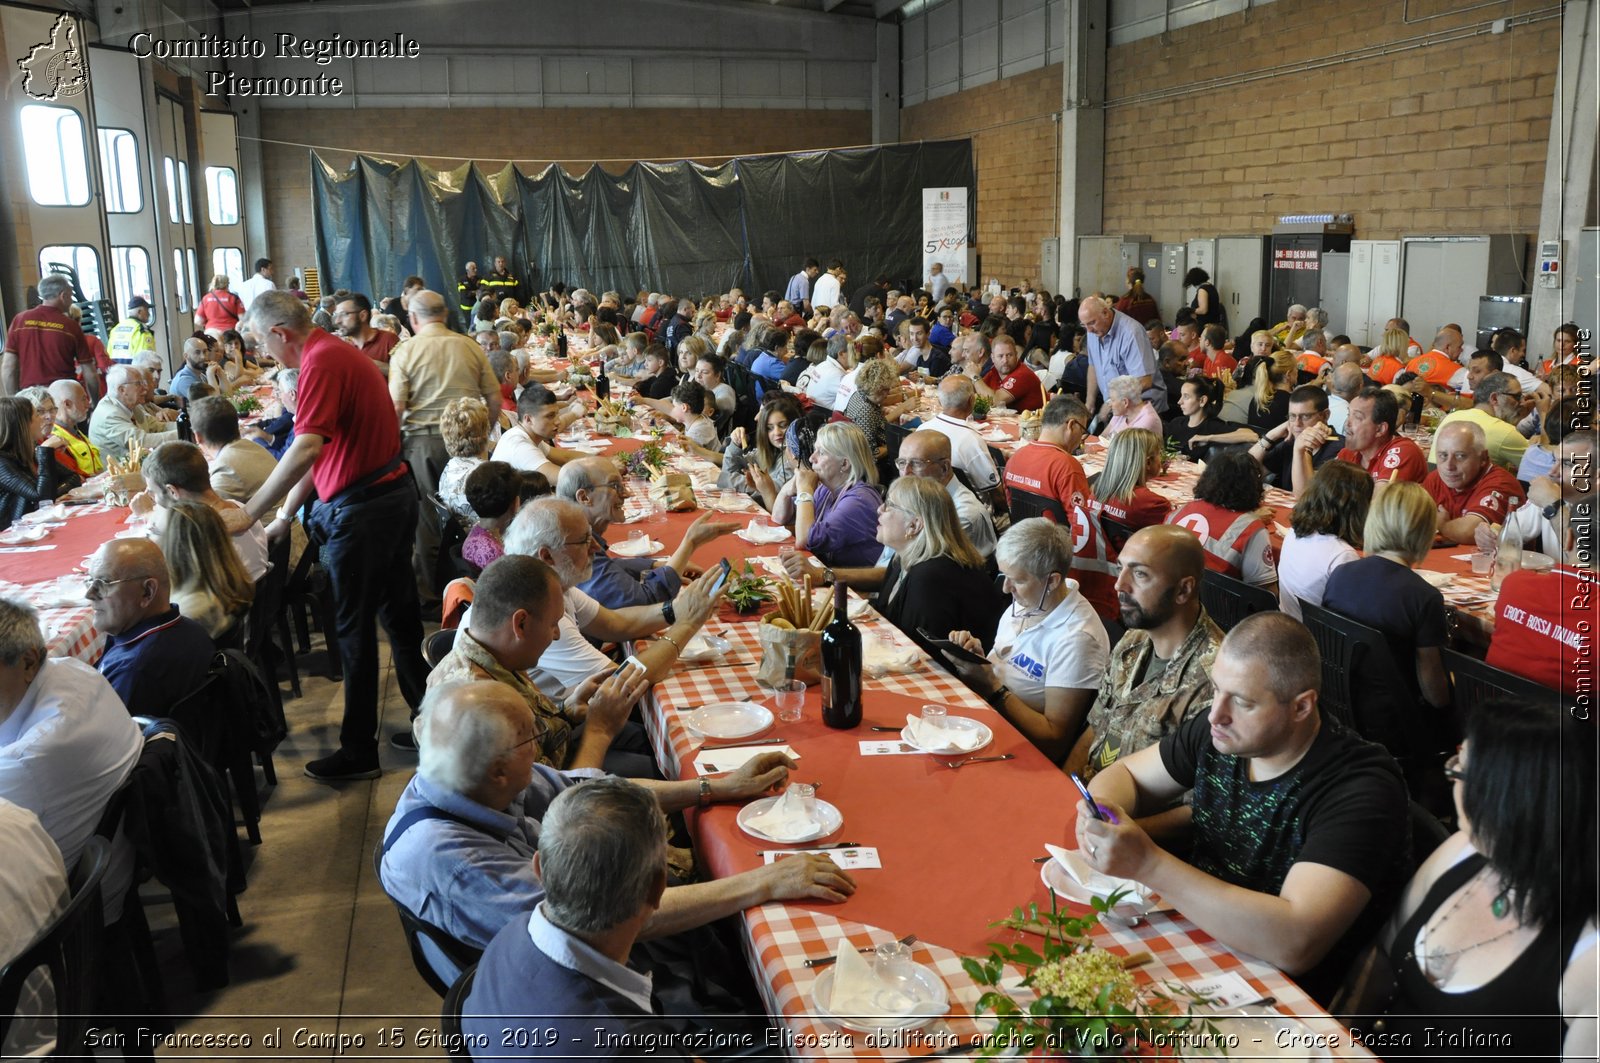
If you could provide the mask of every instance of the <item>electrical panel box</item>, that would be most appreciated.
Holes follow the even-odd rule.
[[[1536,274],[1536,282],[1541,288],[1560,288],[1563,282],[1561,273],[1562,265],[1562,242],[1558,241],[1540,241],[1539,246],[1539,262]]]

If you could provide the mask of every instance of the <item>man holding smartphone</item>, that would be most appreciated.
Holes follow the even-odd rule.
[[[1319,711],[1320,660],[1316,643],[1302,623],[1272,611],[1245,618],[1226,636],[1214,662],[1212,707],[1154,745],[1120,759],[1093,779],[1090,793],[1111,816],[1104,821],[1080,804],[1075,832],[1082,855],[1096,871],[1141,882],[1228,948],[1252,953],[1295,977],[1312,997],[1326,1004],[1360,948],[1374,937],[1408,878],[1412,866],[1407,792],[1399,768],[1384,748],[1366,741]],[[1136,817],[1171,806],[1187,790],[1193,790],[1193,844],[1188,861],[1155,845]]]

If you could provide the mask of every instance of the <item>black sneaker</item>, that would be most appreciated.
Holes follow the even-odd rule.
[[[413,731],[407,730],[390,735],[389,745],[396,750],[415,753],[418,749]]]
[[[306,776],[320,782],[338,782],[376,779],[382,774],[374,756],[370,761],[358,758],[341,749],[330,756],[308,763],[303,771]]]

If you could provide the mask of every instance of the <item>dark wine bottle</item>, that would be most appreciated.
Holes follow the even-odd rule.
[[[594,389],[595,398],[602,401],[609,399],[610,391],[610,382],[606,372],[603,356],[598,366]]]
[[[193,442],[193,435],[190,416],[186,401],[179,411],[175,424],[176,431],[179,439],[186,442]]]
[[[843,582],[835,582],[835,615],[822,633],[820,642],[822,719],[826,726],[841,729],[855,728],[862,722],[862,689],[863,651],[860,631],[849,621],[847,589]]]

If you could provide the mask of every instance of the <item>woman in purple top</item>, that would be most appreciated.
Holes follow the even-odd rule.
[[[864,433],[854,423],[836,422],[819,427],[808,465],[802,464],[797,471],[795,534],[798,545],[809,550],[828,567],[866,567],[874,565],[883,551],[876,537],[878,511],[881,505],[875,462]]]

